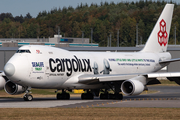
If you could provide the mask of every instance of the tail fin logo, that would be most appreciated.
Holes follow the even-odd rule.
[[[168,35],[166,31],[166,21],[165,23],[164,19],[162,19],[159,24],[160,24],[160,31],[158,33],[158,41],[161,47],[164,43],[164,46],[166,46],[168,39],[167,41],[168,37],[167,38]]]

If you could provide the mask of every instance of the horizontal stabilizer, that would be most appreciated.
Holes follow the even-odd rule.
[[[180,61],[180,58],[176,58],[175,59],[165,60],[167,61],[162,61],[158,62],[161,64],[162,63],[169,63],[173,62]]]

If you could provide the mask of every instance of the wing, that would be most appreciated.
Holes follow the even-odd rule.
[[[78,81],[79,83],[88,84],[92,84],[102,82],[114,82],[123,81],[133,78],[137,76],[146,76],[149,81],[153,80],[157,81],[157,79],[155,78],[161,77],[165,77],[169,80],[171,81],[175,81],[176,83],[180,85],[180,72],[168,72],[164,73],[141,73],[125,74],[113,74],[93,75],[95,74],[91,75],[87,74],[81,75],[78,77],[79,81]],[[159,64],[169,63],[173,62],[180,61],[180,58],[174,58],[176,59],[172,59],[164,61],[160,61]],[[157,84],[157,82],[154,83]]]
[[[78,79],[79,79],[79,83],[88,84],[103,82],[108,82],[123,81],[129,79],[130,79],[139,75],[145,75],[147,74],[142,74],[136,73],[138,74],[111,74],[95,75],[91,75],[87,74],[79,76]]]
[[[180,77],[180,72],[166,72],[164,73],[149,73],[147,74],[148,78],[152,78],[163,77],[172,77],[170,78],[176,77]]]
[[[127,80],[133,78],[137,76],[145,76],[148,78],[146,79],[154,80],[159,77],[165,77],[169,80],[171,81],[175,81],[178,84],[180,84],[180,72],[167,72],[163,73],[145,73],[129,74],[109,74],[97,75],[93,75],[85,74],[78,77],[79,81],[77,82],[85,84],[90,84],[104,82],[118,82]]]
[[[167,72],[165,73],[151,73],[147,74],[148,78],[154,78],[161,77],[165,77],[169,80],[171,81],[175,81],[176,83],[180,85],[180,72]]]

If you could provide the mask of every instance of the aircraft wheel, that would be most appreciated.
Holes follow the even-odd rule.
[[[24,101],[32,101],[33,100],[33,96],[29,94],[27,94],[23,97]]]
[[[121,94],[114,94],[114,99],[118,100],[122,100],[123,99],[123,95]]]
[[[118,98],[116,99],[121,100],[123,99],[123,95],[122,94],[118,94]]]
[[[88,97],[89,95],[89,99],[94,99],[94,95],[91,93],[89,93]]]
[[[111,99],[122,100],[123,99],[123,95],[118,93],[114,94],[109,94],[109,99]]]
[[[109,94],[109,99],[115,99],[115,94]]]
[[[82,93],[81,95],[81,99],[84,100],[85,98],[85,93]]]
[[[58,93],[57,94],[56,98],[59,100],[62,99],[62,94]]]
[[[70,98],[70,94],[68,93],[64,93],[64,99],[69,100]]]
[[[58,93],[56,97],[58,100],[69,100],[70,98],[70,94],[68,93]]]
[[[81,97],[82,100],[87,99],[94,99],[94,95],[91,93],[83,93],[82,92]]]
[[[105,94],[101,93],[100,95],[100,99],[108,99],[108,94]]]

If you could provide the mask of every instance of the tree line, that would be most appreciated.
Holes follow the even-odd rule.
[[[90,5],[82,3],[75,8],[72,7],[54,8],[50,11],[43,11],[38,14],[36,18],[33,18],[29,13],[24,16],[19,16],[13,17],[11,13],[0,13],[0,38],[32,38],[53,37],[58,31],[58,27],[60,27],[60,33],[65,37],[82,37],[82,32],[84,32],[84,37],[91,38],[91,29],[93,29],[93,42],[97,43],[101,46],[107,46],[107,40],[111,33],[112,46],[117,46],[117,33],[119,30],[119,34],[120,46],[135,46],[136,42],[136,27],[138,24],[138,35],[139,43],[144,44],[148,38],[156,22],[166,3],[164,0],[153,1],[151,0],[141,0],[137,2],[122,2],[116,3],[112,2],[110,3],[106,2],[102,2],[98,5],[93,3]],[[170,44],[174,44],[174,29],[176,25],[176,34],[177,44],[179,43],[178,41],[180,38],[180,6],[174,2],[175,5],[171,28],[170,37]]]

